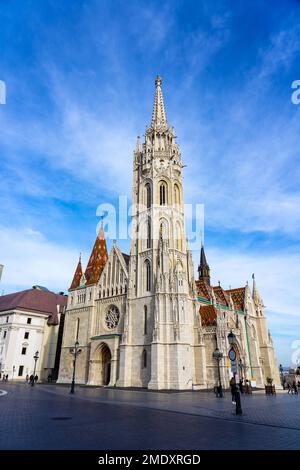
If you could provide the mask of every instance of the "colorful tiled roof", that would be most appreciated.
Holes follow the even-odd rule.
[[[216,326],[217,322],[217,310],[214,306],[210,304],[211,305],[201,305],[200,308],[200,314],[203,327],[204,326]]]
[[[224,305],[229,306],[230,302],[229,296],[224,289],[220,286],[216,286],[212,288],[215,294],[216,300],[219,303]]]
[[[31,312],[35,312],[43,314],[49,317],[48,320],[48,324],[54,325],[58,324],[58,309],[66,307],[67,303],[67,296],[34,288],[6,295],[0,296],[0,312],[4,311],[17,310],[15,309]]]
[[[206,299],[210,300],[211,298],[211,286],[206,282],[202,280],[196,280],[195,282],[198,293],[199,296]]]
[[[244,310],[245,292],[245,287],[241,287],[241,288],[230,289],[225,291],[228,295],[231,295],[234,305],[235,308],[239,310]]]
[[[77,265],[76,272],[75,270],[74,276],[69,290],[77,288],[80,284],[80,281],[83,273],[82,269],[81,260],[80,258],[79,261]]]
[[[100,230],[95,242],[87,267],[85,271],[86,285],[91,285],[97,283],[108,259],[108,255],[105,237],[103,228],[102,224]]]

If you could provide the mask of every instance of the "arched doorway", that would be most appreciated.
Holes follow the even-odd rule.
[[[109,347],[105,344],[103,344],[101,349],[102,377],[102,384],[105,386],[109,385],[111,373],[111,353]]]

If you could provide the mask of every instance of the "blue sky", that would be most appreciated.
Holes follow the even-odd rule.
[[[168,119],[175,128],[185,165],[185,202],[205,204],[205,243],[214,283],[220,280],[223,287],[244,285],[254,272],[267,308],[268,318],[280,361],[287,365],[295,358],[294,341],[299,340],[300,218],[300,190],[299,139],[300,107],[291,103],[291,83],[300,77],[300,2],[296,1],[214,1],[86,1],[12,0],[0,3],[0,79],[6,82],[8,103],[0,106],[0,156],[1,160],[0,211],[0,261],[5,267],[0,288],[6,293],[38,283],[55,290],[67,290],[80,250],[86,263],[94,238],[97,223],[96,208],[102,202],[116,202],[119,195],[131,195],[132,155],[137,135],[142,135],[151,118],[155,75],[161,74]],[[128,242],[120,241],[121,248],[128,251]],[[197,265],[198,254],[195,250],[194,259]]]

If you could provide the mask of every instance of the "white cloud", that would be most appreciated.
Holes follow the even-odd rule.
[[[3,275],[0,288],[6,293],[31,287],[36,284],[44,286],[55,291],[66,291],[70,285],[75,269],[78,257],[78,252],[68,247],[51,242],[44,237],[41,233],[36,231],[30,227],[21,228],[17,230],[5,227],[0,227],[1,262],[4,266]]]

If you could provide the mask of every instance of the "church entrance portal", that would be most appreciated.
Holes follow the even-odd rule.
[[[110,350],[106,344],[103,344],[101,351],[102,372],[102,383],[104,386],[108,385],[110,381],[111,369],[111,354]]]

